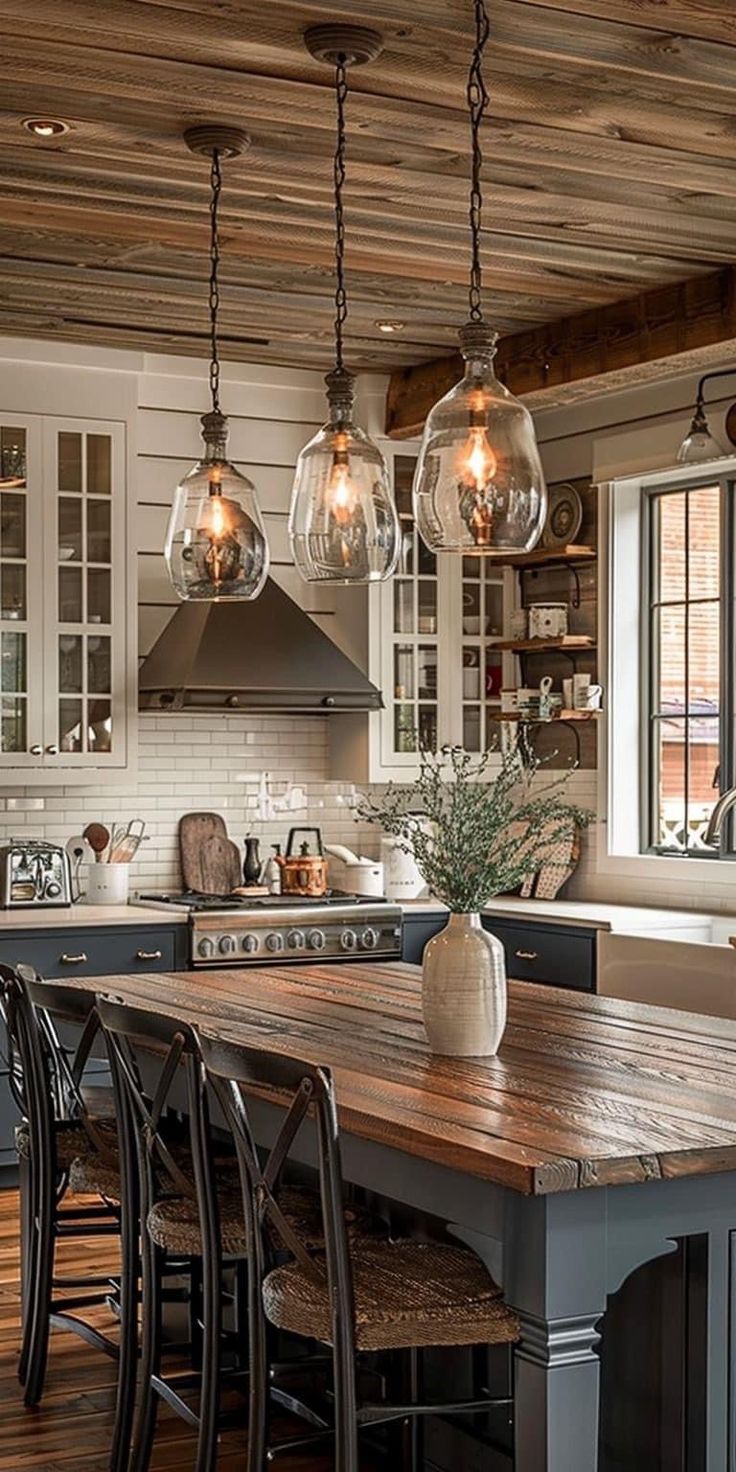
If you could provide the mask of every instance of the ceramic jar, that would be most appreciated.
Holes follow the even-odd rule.
[[[478,913],[450,914],[446,928],[431,939],[424,949],[422,995],[424,1024],[431,1050],[439,1054],[469,1057],[494,1055],[497,1051],[506,1026],[507,996],[504,946],[496,937],[484,930]]]

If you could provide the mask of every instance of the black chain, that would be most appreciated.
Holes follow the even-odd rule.
[[[472,147],[472,171],[469,215],[471,235],[471,263],[469,295],[471,320],[482,321],[481,295],[482,285],[482,271],[480,249],[483,198],[481,188],[482,153],[480,141],[480,129],[489,99],[483,75],[483,53],[491,31],[484,0],[474,0],[476,38],[467,85],[467,99],[470,116]]]
[[[212,153],[210,219],[211,225],[209,294],[211,357],[209,372],[209,377],[213,411],[220,413],[219,387],[220,379],[220,367],[218,351],[217,322],[219,303],[219,285],[218,280],[219,258],[218,208],[222,184],[219,151],[215,148]]]
[[[335,251],[336,284],[335,291],[335,343],[336,369],[343,370],[343,329],[347,316],[347,299],[344,270],[344,256],[345,234],[343,199],[343,188],[345,180],[345,147],[346,143],[345,106],[348,91],[346,62],[342,55],[337,62],[335,79],[337,112],[337,135],[334,163]]]

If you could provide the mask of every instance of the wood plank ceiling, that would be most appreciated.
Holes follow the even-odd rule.
[[[301,37],[308,23],[338,17],[377,24],[386,36],[383,56],[351,79],[348,182],[349,362],[357,369],[394,369],[451,353],[466,308],[468,131],[463,99],[473,6],[466,0],[103,0],[0,0],[3,87],[0,102],[0,332],[180,353],[206,352],[207,165],[188,154],[180,136],[185,125],[215,119],[243,124],[253,138],[249,153],[227,166],[223,207],[223,357],[329,367],[331,334],[333,100],[330,74],[306,56]],[[504,334],[516,333],[664,285],[697,277],[733,260],[736,235],[736,11],[729,0],[491,0],[492,40],[489,50],[490,116],[485,135],[487,312]],[[52,115],[72,124],[68,135],[43,142],[19,126],[28,115]],[[375,324],[386,318],[406,325],[388,337]]]

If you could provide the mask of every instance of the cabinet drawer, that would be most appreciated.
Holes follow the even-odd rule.
[[[563,986],[581,991],[596,991],[596,932],[560,927],[545,927],[532,924],[510,925],[491,916],[484,916],[484,927],[500,939],[505,947],[507,973],[510,978]]]
[[[32,965],[44,978],[61,978],[76,975],[99,976],[139,971],[173,970],[177,968],[177,933],[174,927],[137,928],[122,926],[59,931],[45,934],[33,933],[1,936],[0,941],[0,960],[12,965],[22,962]]]

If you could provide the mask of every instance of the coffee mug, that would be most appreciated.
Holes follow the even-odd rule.
[[[579,688],[575,695],[575,709],[583,711],[600,709],[603,690],[600,685],[592,683],[588,680],[587,684]]]

